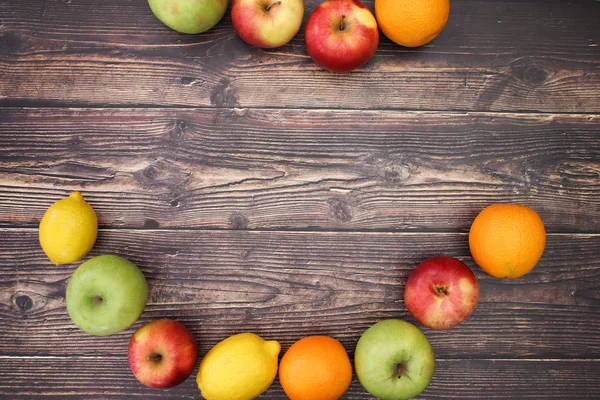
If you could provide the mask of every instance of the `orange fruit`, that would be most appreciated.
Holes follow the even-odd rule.
[[[494,204],[481,211],[472,224],[469,234],[469,244],[471,253],[476,263],[487,273],[497,278],[518,278],[531,271],[540,259],[544,251],[546,240],[546,234],[543,222],[538,214],[530,208],[519,204]]]
[[[424,45],[428,43],[438,36],[445,26],[449,17],[450,7],[449,0],[375,0],[374,6],[377,23],[384,35],[394,42],[403,46],[410,47],[416,47]]]
[[[280,361],[279,370],[279,380],[286,394],[292,400],[337,400],[344,394],[350,385],[352,378],[352,366],[346,350],[338,340],[327,336],[308,336],[296,342],[289,348]]]

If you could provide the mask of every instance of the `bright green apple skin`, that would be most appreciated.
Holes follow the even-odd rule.
[[[69,280],[66,292],[66,302],[68,312],[73,322],[84,332],[98,336],[105,336],[120,332],[131,326],[141,315],[145,307],[148,296],[148,287],[145,277],[135,264],[121,257],[110,255],[102,255],[90,259],[80,265]]]
[[[358,342],[355,351],[355,370],[360,382],[365,389],[374,396],[386,400],[405,400],[415,397],[427,387],[432,379],[435,367],[435,360],[434,353],[427,338],[416,326],[404,321],[393,319],[379,321],[365,331]],[[398,365],[404,365],[405,369],[404,376],[398,377]]]
[[[195,34],[204,32],[212,28],[221,20],[224,15],[228,5],[228,0],[148,0],[149,5],[153,13],[159,20],[172,29],[179,32],[189,34]]]

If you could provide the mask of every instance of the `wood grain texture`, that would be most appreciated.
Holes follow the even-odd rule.
[[[275,50],[262,50],[245,44],[235,34],[228,14],[215,28],[202,35],[182,35],[169,30],[154,17],[145,1],[99,0],[31,0],[26,3],[0,1],[0,105],[106,105],[256,107],[349,108],[433,110],[527,111],[599,113],[598,92],[600,88],[600,30],[598,23],[600,4],[596,1],[577,1],[565,6],[563,1],[485,1],[453,0],[450,19],[443,33],[430,45],[416,49],[403,48],[382,37],[377,54],[367,66],[351,74],[332,74],[324,71],[310,60],[304,45],[304,27],[290,44]],[[320,0],[306,0],[305,22]],[[373,1],[365,2],[373,10]]]
[[[540,213],[549,232],[598,232],[600,225],[600,115],[590,115],[406,112],[384,111],[235,109],[153,110],[51,109],[4,109],[0,121],[0,226],[37,226],[48,205],[79,188],[97,211],[102,227],[153,228],[280,229],[412,231],[423,230],[466,232],[477,213],[491,203],[514,202],[528,205]]]
[[[598,360],[451,360],[439,359],[436,364],[436,371],[431,384],[417,399],[505,399],[509,398],[528,399],[597,399],[596,385],[597,373],[600,366]],[[0,375],[0,396],[13,399],[49,397],[66,398],[129,399],[133,397],[148,399],[200,399],[195,382],[196,369],[191,377],[179,386],[166,390],[149,389],[137,382],[130,371],[125,357],[89,357],[47,358],[6,358],[0,359],[5,370]],[[371,398],[354,376],[351,386],[342,399],[362,399]],[[277,379],[260,399],[286,399],[285,395]]]
[[[519,280],[499,280],[482,273],[469,257],[467,236],[461,234],[312,232],[102,230],[91,255],[110,253],[121,255],[136,263],[147,277],[150,289],[149,305],[134,328],[156,318],[174,318],[187,325],[198,340],[203,353],[220,340],[234,333],[249,331],[280,341],[285,348],[305,335],[321,334],[337,337],[350,352],[364,330],[381,318],[411,319],[403,304],[403,284],[415,266],[427,257],[445,254],[461,258],[472,268],[480,280],[481,294],[478,307],[469,319],[450,331],[425,330],[439,358],[600,358],[600,263],[597,256],[600,240],[598,235],[549,235],[544,257],[532,272]],[[133,329],[110,337],[98,338],[83,334],[72,324],[66,311],[64,295],[68,279],[79,263],[58,267],[51,264],[39,248],[36,229],[1,229],[0,235],[0,320],[0,355],[23,356],[117,356],[123,353]]]
[[[222,338],[248,330],[281,342],[283,351],[302,336],[318,334],[339,338],[351,356],[363,330],[384,318],[401,318],[415,323],[403,303],[403,287],[412,269],[427,257],[445,254],[465,260],[479,278],[482,296],[472,317],[450,331],[423,330],[436,352],[437,366],[434,380],[421,399],[598,399],[600,349],[600,1],[525,0],[453,1],[450,19],[443,33],[433,43],[418,49],[401,48],[383,37],[376,55],[364,68],[345,75],[325,72],[310,60],[304,45],[304,26],[290,44],[276,50],[262,50],[244,44],[235,33],[228,13],[216,27],[201,35],[182,35],[167,29],[152,15],[145,0],[0,0],[0,397],[14,399],[49,398],[73,399],[200,398],[193,377],[169,391],[150,390],[137,382],[127,366],[126,347],[135,328],[160,317],[181,320],[197,338],[201,356]],[[65,288],[78,263],[58,267],[51,264],[39,247],[37,226],[47,206],[74,190],[81,190],[98,213],[101,230],[90,256],[111,253],[131,259],[143,270],[150,287],[150,300],[140,320],[123,333],[101,338],[85,334],[74,326],[66,311]],[[533,271],[519,280],[498,280],[483,273],[469,256],[467,231],[475,215],[488,204],[511,202],[529,205],[541,214],[549,234],[543,258]],[[345,399],[370,399],[355,377]],[[276,381],[262,399],[284,399],[282,388]],[[319,0],[306,0],[305,22]]]

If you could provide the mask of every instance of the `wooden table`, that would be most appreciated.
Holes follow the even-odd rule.
[[[380,319],[399,318],[414,322],[403,305],[403,286],[411,270],[426,257],[443,254],[461,258],[474,270],[481,284],[480,304],[470,319],[450,331],[423,330],[437,353],[437,373],[422,399],[547,398],[579,399],[600,397],[600,29],[600,1],[453,0],[449,25],[433,43],[418,49],[403,48],[382,37],[378,52],[367,66],[349,74],[330,74],[313,63],[305,51],[303,29],[290,44],[272,51],[247,46],[234,33],[229,14],[213,29],[201,35],[181,35],[167,29],[152,15],[145,0],[0,0],[0,397],[5,398],[200,398],[193,377],[170,391],[151,390],[138,383],[129,370],[125,352],[133,329],[162,316],[182,321],[197,338],[202,356],[218,341],[234,333],[250,331],[281,342],[283,351],[304,335],[331,335],[341,340],[351,356],[361,332]],[[65,286],[78,264],[53,266],[39,247],[37,226],[48,205],[78,189],[97,211],[101,230],[91,256],[110,252],[133,260],[148,277],[150,300],[140,320],[126,332],[103,338],[85,335],[72,324],[65,309]],[[531,273],[518,280],[498,280],[483,273],[471,259],[466,236],[474,216],[489,203],[522,202],[539,212],[549,234],[543,259]],[[366,400],[369,396],[355,378],[345,398]],[[277,380],[263,398],[285,398]],[[305,21],[319,1],[307,0]]]

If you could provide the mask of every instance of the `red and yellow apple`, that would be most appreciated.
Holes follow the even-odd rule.
[[[161,319],[150,322],[138,329],[131,338],[128,349],[128,359],[131,370],[137,379],[146,386],[153,388],[168,388],[178,385],[187,379],[195,367],[198,355],[197,345],[193,336],[187,328],[179,322],[168,319]]]
[[[379,32],[375,17],[367,7],[358,0],[328,0],[317,7],[308,19],[305,35],[306,48],[309,54],[314,61],[325,69],[335,72],[347,72],[360,67],[367,63],[374,55],[379,43]]]
[[[454,327],[467,318],[476,308],[479,296],[479,285],[477,279],[473,273],[466,265],[456,258],[445,256],[440,256],[427,259],[417,266],[408,278],[405,288],[404,297],[407,310],[418,322],[430,328],[439,330]]]
[[[231,15],[233,27],[241,38],[246,42],[252,45],[263,48],[274,48],[282,46],[289,42],[297,33],[301,26],[304,14],[304,7],[303,0],[233,0],[231,8]]]

